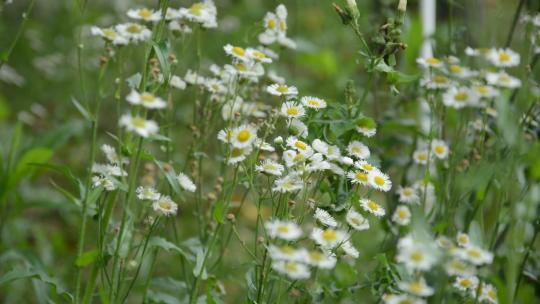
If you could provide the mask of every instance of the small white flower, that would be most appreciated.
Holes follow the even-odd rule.
[[[310,236],[316,243],[324,248],[330,249],[334,248],[345,241],[348,237],[346,233],[340,230],[337,230],[330,228],[323,230],[319,228],[313,228],[312,232]]]
[[[360,202],[360,206],[366,211],[378,217],[381,217],[385,215],[385,209],[377,203],[375,201],[368,199],[361,199]]]
[[[340,247],[345,253],[347,255],[353,258],[358,258],[360,254],[359,252],[350,241],[346,240],[348,241],[343,242]]]
[[[249,124],[245,124],[235,128],[232,132],[232,139],[231,141],[233,146],[239,148],[244,148],[252,145],[257,138],[257,129]]]
[[[485,85],[477,85],[479,86],[474,86],[473,89],[481,98],[493,98],[499,96],[499,91],[491,86]]]
[[[366,145],[359,141],[351,141],[348,146],[347,149],[349,155],[360,159],[365,159],[370,157],[370,151],[368,147]]]
[[[478,299],[480,302],[485,301],[486,301],[493,304],[497,304],[498,302],[498,298],[496,289],[490,284],[486,284],[484,282],[480,288],[481,292],[481,293]],[[474,291],[473,290],[475,296],[476,294],[475,289]]]
[[[277,261],[272,264],[272,267],[276,272],[287,275],[290,278],[294,280],[308,279],[311,274],[309,268],[304,264],[292,261]]]
[[[271,63],[272,61],[272,59],[264,52],[260,50],[252,48],[247,48],[246,50],[246,54],[248,58],[264,63]]]
[[[271,160],[267,159],[260,164],[255,167],[255,170],[259,172],[271,175],[280,176],[281,176],[284,170],[284,169],[283,165],[277,163]]]
[[[392,186],[392,182],[391,181],[387,175],[378,170],[373,170],[368,172],[368,182],[370,186],[378,190],[386,192],[390,190]]]
[[[135,105],[141,105],[146,108],[151,109],[161,109],[166,108],[167,104],[164,100],[160,98],[155,96],[151,93],[146,92],[140,93],[133,89],[126,98],[126,99],[130,104]]]
[[[115,28],[118,33],[132,41],[138,42],[139,41],[145,41],[151,38],[152,33],[149,29],[142,25],[135,23],[125,23],[123,24],[118,24]]]
[[[351,208],[347,213],[346,216],[346,220],[349,225],[354,229],[360,231],[369,229],[370,225],[369,226],[369,221],[365,218],[359,213],[355,210]]]
[[[175,215],[177,212],[178,207],[176,203],[172,201],[170,197],[168,196],[161,196],[159,199],[153,202],[152,206],[154,210],[155,211],[163,215],[167,216],[171,215]]]
[[[422,244],[417,244],[411,240],[411,244],[408,244],[403,246],[399,246],[399,251],[396,257],[397,261],[404,264],[408,269],[415,270],[420,270],[425,271],[430,269],[437,260],[436,256],[432,252],[432,250]],[[401,239],[399,243],[408,243],[407,237]],[[401,240],[406,239],[405,242]]]
[[[473,291],[477,289],[479,281],[477,277],[475,276],[458,276],[453,284],[453,286],[461,291],[473,290]]]
[[[409,224],[411,220],[411,214],[410,210],[407,206],[403,205],[399,205],[396,209],[392,217],[392,221],[399,225],[404,226]]]
[[[248,146],[248,147],[241,148],[237,147],[233,147],[230,151],[230,156],[228,162],[228,164],[235,164],[244,161],[249,154],[251,154],[252,150],[253,150],[252,146]]]
[[[338,224],[334,217],[331,215],[325,210],[320,208],[316,208],[315,212],[314,217],[317,220],[322,224],[329,227],[337,227]]]
[[[467,261],[475,265],[491,264],[493,260],[493,255],[492,253],[482,249],[473,245],[469,245],[468,247],[461,249],[457,251],[457,255],[462,259]]]
[[[488,84],[511,89],[520,87],[521,85],[521,80],[510,75],[503,71],[502,71],[498,73],[492,73],[490,72],[486,73],[486,80]]]
[[[360,119],[357,123],[355,127],[356,131],[365,136],[369,138],[369,137],[373,137],[376,133],[377,131],[376,126],[377,128],[376,124],[373,119],[366,117]]]
[[[305,142],[300,140],[293,136],[291,136],[287,138],[287,146],[288,146],[296,150],[301,153],[305,154],[306,157],[309,157],[314,152],[309,144]]]
[[[290,119],[295,118],[299,118],[305,115],[305,111],[303,106],[290,101],[283,103],[281,107],[281,115]]]
[[[292,222],[286,221],[282,221],[278,219],[274,219],[276,220],[271,220],[265,223],[265,227],[268,233],[271,238],[278,238],[290,241],[298,239],[302,235],[302,231],[299,226]]]
[[[428,162],[428,151],[424,149],[419,149],[421,150],[416,150],[413,154],[413,159],[416,164],[426,165]]]
[[[158,132],[159,128],[156,122],[152,120],[147,120],[141,117],[137,116],[131,116],[131,114],[125,114],[121,116],[119,124],[124,127],[129,131],[134,132],[143,137],[147,137],[154,134]]]
[[[149,22],[158,21],[161,19],[161,15],[160,11],[156,12],[150,9],[144,8],[140,8],[142,9],[131,9],[127,11],[127,16],[133,19],[145,21]]]
[[[478,94],[473,90],[469,88],[465,87],[450,87],[443,95],[443,101],[444,105],[458,109],[469,106],[478,106],[479,98]]]
[[[273,191],[278,192],[285,193],[290,192],[294,192],[302,189],[304,185],[300,177],[295,173],[291,173],[286,176],[276,180],[274,184]]]
[[[487,59],[495,66],[504,68],[509,67],[513,67],[519,65],[520,61],[520,55],[517,53],[509,49],[490,49],[486,55]]]
[[[111,179],[104,176],[93,176],[92,179],[92,183],[94,188],[98,187],[102,187],[107,191],[113,191],[117,189],[117,187],[116,185]]]
[[[215,5],[212,0],[204,0],[203,2],[199,2],[192,4],[192,6],[188,8],[180,8],[179,13],[182,17],[190,21],[201,24],[205,28],[213,28],[217,27],[217,10]]]
[[[224,49],[226,53],[234,58],[242,61],[246,61],[250,60],[246,51],[244,48],[236,46],[233,46],[229,44],[228,44],[224,46]]]
[[[413,297],[405,294],[395,295],[390,295],[386,294],[382,297],[384,298],[384,303],[387,304],[423,304],[427,303],[424,300]]]
[[[320,251],[321,250],[314,250],[307,252],[308,262],[311,265],[321,269],[330,269],[334,268],[337,261],[336,257],[333,254]]]
[[[301,100],[302,104],[307,107],[310,108],[317,110],[322,109],[327,107],[326,103],[323,99],[315,97],[307,96],[305,96],[301,98]]]
[[[368,175],[364,171],[360,170],[356,171],[351,171],[347,173],[347,177],[350,179],[353,184],[357,184],[365,186],[369,184],[368,181]]]
[[[308,129],[306,125],[301,121],[299,119],[293,118],[290,122],[289,127],[289,131],[294,135],[298,137],[304,138],[308,136]]]
[[[136,190],[137,195],[138,199],[142,200],[146,200],[155,201],[159,199],[161,195],[152,187],[147,187],[139,186]]]
[[[121,168],[121,167],[116,164],[111,165],[109,164],[102,164],[94,163],[91,168],[92,172],[107,176],[116,176],[118,177],[123,176],[127,176],[127,172]]]
[[[447,144],[443,141],[438,139],[434,139],[431,143],[431,148],[433,153],[437,158],[441,159],[445,159],[448,157],[449,151]]]
[[[470,238],[468,235],[468,234],[460,232],[460,233],[457,234],[456,239],[457,242],[460,247],[465,247],[469,246],[470,242]]]
[[[267,87],[267,92],[273,95],[280,96],[295,96],[299,93],[298,92],[297,88],[293,86],[288,86],[284,84],[273,84]]]
[[[419,201],[419,197],[415,188],[411,187],[400,187],[402,186],[398,187],[397,193],[399,196],[398,200],[402,203],[408,203],[406,204],[414,203]]]
[[[445,264],[445,269],[448,274],[448,275],[455,276],[471,276],[475,274],[476,272],[476,268],[467,263],[464,262],[459,259],[454,259]]]
[[[101,147],[102,152],[104,153],[110,163],[117,165],[125,164],[129,163],[129,159],[126,157],[122,157],[117,153],[115,148],[109,145],[105,144],[104,143]]]
[[[273,245],[269,245],[268,249],[268,253],[272,260],[277,260],[294,261],[301,262],[305,260],[306,251],[302,249],[296,249],[292,247],[287,245],[280,247]]]
[[[364,160],[359,160],[361,161],[356,161],[354,164],[355,167],[367,173],[372,172],[370,171],[375,171],[380,170],[368,162]]]
[[[463,79],[469,78],[477,75],[479,73],[477,72],[471,71],[469,68],[461,66],[457,64],[452,64],[448,66],[448,71],[452,76]]]
[[[432,57],[427,57],[429,58],[417,58],[416,62],[421,66],[424,68],[441,68],[443,65],[442,61],[436,58]]]
[[[445,89],[450,87],[452,83],[450,79],[442,75],[436,74],[432,75],[425,75],[420,81],[420,85],[425,88],[433,90],[440,89]]]
[[[173,87],[180,90],[184,90],[186,87],[186,82],[182,80],[179,76],[175,75],[173,75],[170,80],[169,84]]]
[[[428,297],[434,294],[434,289],[430,287],[426,284],[425,279],[422,277],[418,278],[420,279],[410,282],[399,282],[398,285],[399,288],[414,295],[421,297]]]
[[[183,173],[179,173],[177,177],[176,177],[178,182],[181,187],[187,191],[191,192],[195,192],[197,187],[189,177]]]
[[[91,34],[94,35],[102,37],[105,40],[114,44],[115,45],[124,45],[128,44],[129,40],[129,38],[124,36],[119,33],[113,28],[100,28],[92,25],[91,30]]]

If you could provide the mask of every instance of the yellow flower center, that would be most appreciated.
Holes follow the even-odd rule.
[[[477,87],[477,92],[481,94],[485,94],[489,93],[489,88],[486,86],[481,86]]]
[[[337,239],[337,232],[335,230],[331,229],[326,229],[328,230],[323,231],[322,235],[323,239],[329,241],[333,241]]]
[[[434,149],[436,154],[440,154],[439,155],[444,153],[445,151],[445,147],[442,145],[435,145]]]
[[[481,257],[481,253],[478,250],[474,249],[469,249],[467,252],[468,256],[472,257],[473,258],[479,258]]]
[[[358,218],[354,217],[349,220],[355,225],[359,225],[362,224],[362,221]]]
[[[289,116],[295,116],[299,114],[299,111],[297,107],[291,107],[286,109],[288,110],[286,111]]]
[[[315,251],[311,251],[309,254],[310,259],[316,261],[321,261],[323,259],[323,255],[319,252]]]
[[[430,65],[436,65],[440,64],[440,60],[436,59],[438,58],[431,57],[424,60]]]
[[[279,227],[278,225],[277,231],[280,233],[288,233],[290,230],[288,226],[286,225],[280,225]]]
[[[243,154],[243,150],[238,148],[233,148],[231,152],[231,155],[234,157],[238,157],[242,155]]]
[[[424,260],[424,256],[422,252],[418,251],[414,251],[410,256],[411,260],[413,260],[415,262],[420,262]]]
[[[103,35],[107,38],[111,40],[113,40],[117,37],[117,33],[113,29],[107,28],[108,29],[103,29]]]
[[[132,125],[133,125],[138,128],[145,128],[146,126],[146,120],[143,119],[139,117],[133,117],[131,121]]]
[[[249,131],[250,130],[242,130],[238,133],[237,138],[237,140],[241,142],[245,142],[250,139],[251,135]]]
[[[462,279],[459,283],[459,285],[466,288],[472,285],[472,281],[469,279]]]
[[[384,185],[386,181],[383,177],[379,176],[375,176],[374,179],[375,184],[379,185],[377,186],[382,186]]]
[[[456,101],[465,102],[468,98],[468,94],[465,92],[463,91],[459,91],[461,92],[457,92],[454,96],[454,98]]]
[[[449,68],[450,71],[455,74],[459,73],[463,70],[462,69],[459,65],[451,65]]]
[[[167,201],[160,201],[159,204],[160,208],[164,209],[165,210],[170,210],[172,209],[172,205],[171,202]]]
[[[320,102],[317,100],[308,100],[308,104],[312,106],[320,106]]]
[[[267,22],[267,27],[270,29],[274,29],[276,25],[276,21],[273,19],[269,19]]]
[[[403,190],[403,194],[406,196],[410,196],[414,193],[413,192],[410,188],[407,188]]]
[[[415,294],[419,294],[422,293],[423,289],[423,285],[419,282],[414,282],[409,285],[409,287],[411,292]]]
[[[148,18],[152,16],[152,11],[149,10],[145,8],[138,10],[138,16],[145,19]]]
[[[126,29],[127,32],[132,33],[134,34],[142,32],[141,31],[141,27],[136,24],[130,24]]]
[[[487,293],[488,297],[494,300],[498,299],[497,298],[497,294],[496,293],[493,289],[489,289]]]
[[[286,254],[289,255],[291,255],[295,253],[295,252],[294,248],[293,248],[289,246],[283,246],[282,248],[281,246],[281,251]]]
[[[355,175],[355,178],[360,181],[362,182],[366,182],[367,180],[367,175],[365,173],[361,172],[357,172]]]
[[[253,53],[252,53],[255,58],[261,59],[265,59],[266,57],[267,56],[263,53],[259,51],[253,51]]]
[[[152,103],[155,99],[155,97],[151,94],[147,93],[143,93],[140,98],[143,103]]]
[[[427,154],[425,153],[421,153],[419,154],[418,155],[418,160],[423,161],[427,160]]]
[[[280,27],[281,31],[285,31],[287,29],[287,25],[285,21],[283,19],[280,23]]]
[[[374,211],[380,210],[379,209],[379,205],[373,201],[371,200],[369,200],[367,204],[368,208]]]
[[[504,51],[499,53],[499,61],[504,62],[506,62],[510,60],[510,56],[506,51],[505,53]]]
[[[399,209],[398,212],[398,217],[403,220],[408,218],[408,212],[404,209]]]
[[[245,55],[245,50],[243,48],[239,47],[233,47],[232,49],[232,53],[241,57],[244,57]]]
[[[291,272],[295,272],[298,271],[298,267],[296,263],[292,262],[287,262],[285,266],[286,269]]]
[[[362,167],[364,169],[367,171],[371,171],[373,169],[373,165],[372,167],[371,165],[366,163],[367,164],[363,164]]]
[[[189,10],[193,15],[200,16],[202,15],[202,11],[204,7],[205,6],[201,3],[196,3],[192,5]]]
[[[279,85],[276,89],[278,92],[283,93],[287,93],[289,89],[288,88],[286,85]]]
[[[443,76],[439,75],[437,75],[433,77],[433,82],[441,84],[447,83],[447,78]]]
[[[299,149],[304,150],[308,147],[307,146],[304,142],[300,141],[296,141],[294,145],[295,145],[295,147]]]

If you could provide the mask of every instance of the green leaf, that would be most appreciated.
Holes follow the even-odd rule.
[[[155,160],[155,162],[165,176],[169,184],[173,190],[177,195],[180,195],[182,191],[181,192],[180,186],[176,177],[177,177],[175,172],[173,168],[172,167],[168,170],[164,169],[165,164],[166,163]]]
[[[21,180],[26,177],[32,174],[35,170],[35,163],[44,163],[49,160],[53,153],[51,149],[39,147],[26,151],[28,152],[24,153],[18,161],[13,173],[10,177],[9,185],[8,188],[11,189]]]
[[[224,211],[224,204],[223,200],[219,200],[214,207],[213,214],[213,218],[217,221],[222,224],[224,223],[225,216]]]
[[[169,50],[169,44],[167,41],[163,41],[158,43],[153,42],[153,47],[161,67],[161,70],[164,76],[165,82],[166,84],[169,80],[170,76],[170,65],[168,60]]]
[[[96,261],[99,254],[100,253],[96,250],[90,250],[92,251],[87,251],[83,253],[76,259],[75,264],[78,267],[84,267]]]
[[[173,250],[180,254],[184,256],[187,256],[185,252],[179,247],[173,243],[172,243],[161,237],[160,237],[155,236],[150,239],[148,243],[150,247],[158,247],[166,250],[167,251]]]
[[[95,120],[92,114],[88,112],[88,110],[84,107],[73,97],[71,99],[72,103],[77,109],[80,113],[87,121],[91,122]]]
[[[196,264],[193,270],[193,273],[195,277],[201,277],[201,279],[206,280],[208,276],[205,267],[203,270],[203,266],[205,257],[205,252],[202,248],[197,251],[196,258]]]
[[[73,297],[62,285],[57,279],[50,276],[43,271],[30,268],[31,269],[14,269],[3,275],[0,279],[0,286],[17,280],[24,279],[37,279],[54,287],[57,294],[61,295],[73,302]]]

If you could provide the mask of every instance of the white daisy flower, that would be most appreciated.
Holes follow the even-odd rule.
[[[294,118],[290,120],[289,129],[289,131],[294,135],[298,137],[304,138],[308,136],[308,129],[306,125],[301,121],[298,119]]]
[[[174,19],[178,19],[182,18],[182,16],[179,11],[179,10],[169,7],[168,7],[166,12],[165,15],[165,19],[170,21],[172,20],[178,22]],[[159,12],[159,15],[161,15],[161,12]]]
[[[367,137],[372,137],[376,134],[377,130],[376,128],[377,126],[374,120],[370,118],[366,117],[362,117],[356,124],[355,128],[357,132]]]
[[[473,89],[481,98],[493,98],[499,96],[499,91],[491,86],[485,85],[477,85],[479,86],[474,86]]]
[[[92,172],[107,176],[115,176],[119,177],[122,176],[127,176],[127,172],[121,168],[121,167],[116,164],[112,165],[108,164],[102,164],[94,163],[92,166],[91,170]]]
[[[113,191],[117,189],[117,185],[109,178],[105,176],[93,176],[92,179],[93,188],[102,187],[107,191]]]
[[[350,171],[347,173],[347,177],[350,179],[353,184],[357,184],[365,186],[369,184],[368,181],[368,174],[361,170],[357,170],[359,171]]]
[[[367,173],[370,173],[368,172],[379,170],[379,169],[372,165],[368,162],[364,160],[362,160],[354,162],[354,166],[359,169]]]
[[[145,8],[140,8],[142,9],[129,9],[127,12],[127,16],[133,19],[149,22],[159,21],[161,18],[161,13],[158,11],[156,12],[153,10]]]
[[[309,268],[304,264],[292,261],[279,261],[272,263],[272,267],[276,272],[287,275],[290,278],[294,280],[308,279],[311,274]]]
[[[251,48],[247,48],[246,51],[246,56],[251,59],[264,63],[271,63],[272,61],[272,59],[264,52],[257,49]]]
[[[273,191],[278,192],[285,193],[290,192],[294,192],[302,189],[304,185],[301,179],[298,174],[294,173],[291,173],[286,176],[276,180],[274,184]]]
[[[236,46],[232,46],[231,44],[224,45],[224,49],[226,53],[234,58],[242,61],[246,61],[250,60],[246,51],[244,48]]]
[[[384,173],[378,170],[373,170],[368,172],[368,182],[370,186],[378,190],[386,192],[390,190],[392,186],[392,183],[388,176]]]
[[[328,145],[326,151],[327,152],[322,152],[328,160],[337,160],[345,164],[349,165],[353,162],[351,158],[341,156],[341,151],[338,146],[334,145]]]
[[[358,231],[366,230],[370,228],[369,221],[365,218],[359,213],[355,210],[351,208],[347,213],[346,216],[346,220],[349,225],[354,229]]]
[[[168,26],[171,31],[173,32],[177,32],[187,34],[189,34],[193,32],[193,30],[187,23],[180,21],[176,20],[172,20],[169,24]],[[178,13],[181,19],[181,15],[178,11]]]
[[[424,300],[420,299],[404,294],[399,294],[401,295],[385,295],[384,302],[386,304],[423,304],[427,303]]]
[[[275,148],[270,144],[266,142],[259,138],[257,138],[254,143],[254,146],[261,150],[262,151],[270,152],[274,152],[275,150]]]
[[[168,196],[159,196],[161,197],[157,200],[153,202],[152,206],[154,210],[162,215],[168,216],[170,215],[174,215],[177,213],[178,207],[176,203],[172,201],[170,197]]]
[[[407,239],[411,236],[405,236],[407,237],[402,238],[398,244],[399,249],[397,254],[396,259],[399,263],[403,263],[408,269],[426,271],[430,269],[434,265],[437,260],[437,258],[432,251],[433,250],[422,244],[418,244],[411,239]]]
[[[482,249],[473,245],[469,245],[468,247],[461,249],[457,251],[457,255],[462,259],[467,261],[475,265],[491,264],[493,260],[493,254],[490,252]]]
[[[343,242],[340,247],[345,253],[346,255],[356,259],[357,258],[358,258],[360,254],[359,252],[349,240],[348,240],[344,242]]]
[[[488,84],[511,89],[520,87],[521,85],[521,80],[510,75],[503,71],[502,71],[498,73],[494,73],[490,72],[486,73],[486,80]]]
[[[445,236],[440,235],[442,236],[437,237],[436,242],[439,247],[445,249],[449,250],[455,247],[455,246],[450,239]]]
[[[288,86],[284,84],[273,84],[267,87],[267,92],[273,95],[280,96],[295,96],[299,93],[298,92],[297,88],[293,86]]]
[[[416,296],[423,297],[428,297],[434,294],[434,289],[430,287],[426,284],[425,279],[422,277],[418,278],[420,279],[410,282],[400,282],[398,283],[398,287],[404,291],[408,292]]]
[[[233,135],[233,132],[230,130],[226,128],[219,131],[217,136],[218,140],[219,140],[225,143],[231,143]]]
[[[182,17],[190,21],[201,24],[205,28],[213,28],[217,27],[217,12],[215,4],[212,0],[206,0],[202,2],[194,3],[190,8],[180,8],[179,12]]]
[[[419,197],[417,192],[415,188],[411,187],[400,187],[402,186],[398,187],[397,193],[399,196],[398,200],[402,203],[408,203],[406,204],[414,203],[419,201]]]
[[[185,81],[182,80],[179,76],[175,75],[173,75],[170,80],[169,83],[171,86],[175,88],[180,90],[184,90],[186,87],[187,86]]]
[[[151,109],[162,109],[166,107],[167,103],[162,99],[158,97],[154,96],[154,94],[146,92],[140,93],[135,90],[132,90],[125,99],[131,104],[134,105],[141,105],[146,108]]]
[[[468,234],[460,232],[460,233],[457,234],[456,239],[457,242],[460,247],[466,247],[470,245],[470,238],[468,235]]]
[[[420,85],[425,88],[434,90],[439,89],[445,89],[450,87],[452,83],[452,81],[448,78],[442,75],[437,74],[432,76],[428,75],[424,76],[420,81]]]
[[[477,93],[469,88],[465,87],[450,87],[443,95],[443,101],[444,105],[458,109],[468,106],[477,106],[479,101],[479,97]]]
[[[428,151],[424,149],[422,149],[414,151],[413,155],[413,159],[416,164],[426,165],[428,162]]]
[[[417,58],[416,62],[422,67],[425,68],[441,68],[443,65],[442,61],[434,57],[428,57],[426,58]]]
[[[317,110],[321,109],[326,108],[327,104],[326,103],[323,99],[315,97],[307,96],[305,96],[301,98],[301,100],[302,104],[307,107],[310,108]]]
[[[435,140],[432,140],[431,145],[432,152],[437,158],[441,159],[445,159],[448,157],[449,151],[447,144],[442,140],[437,139],[433,139]]]
[[[475,274],[476,270],[476,268],[467,263],[458,259],[453,259],[451,260],[445,264],[445,269],[449,276],[471,276]]]
[[[274,245],[269,245],[268,249],[268,253],[272,260],[277,260],[294,261],[301,262],[305,260],[306,251],[302,249],[296,249],[292,247],[287,245],[279,247]]]
[[[245,124],[235,128],[232,132],[232,139],[231,141],[233,146],[239,148],[244,148],[252,145],[257,138],[257,129],[249,124]]]
[[[307,263],[312,266],[322,269],[331,269],[335,267],[337,260],[335,256],[333,254],[320,251],[321,250],[314,250],[307,252],[307,259],[308,257]]]
[[[145,41],[151,38],[152,33],[149,29],[142,25],[135,23],[125,23],[116,25],[115,30],[121,35],[127,38],[132,41],[138,42],[139,41]]]
[[[466,67],[461,66],[457,64],[452,64],[448,66],[448,70],[449,74],[453,76],[458,78],[463,79],[469,78],[477,75],[477,72],[475,72]]]
[[[322,224],[326,226],[335,228],[338,224],[334,217],[329,213],[325,210],[320,208],[316,208],[314,216],[314,218]]]
[[[299,118],[305,115],[305,111],[303,106],[291,101],[287,101],[289,102],[284,102],[281,107],[281,115],[290,119],[295,118]]]
[[[324,248],[330,249],[334,248],[345,241],[348,237],[346,233],[340,230],[337,230],[330,228],[324,230],[316,227],[314,227],[310,236],[316,243]]]
[[[255,170],[259,172],[271,175],[280,176],[281,176],[284,170],[284,169],[283,165],[277,163],[271,160],[267,159],[255,167]]]
[[[474,57],[480,55],[481,53],[479,49],[475,49],[468,46],[468,47],[465,48],[465,53],[467,56],[471,56]]]
[[[302,153],[299,153],[293,150],[287,150],[283,152],[283,161],[284,159],[286,167],[291,167],[295,165],[303,162],[306,160],[306,156]]]
[[[380,205],[374,201],[369,199],[361,199],[360,202],[360,206],[366,211],[378,217],[381,217],[385,215],[385,209]]]
[[[91,30],[91,34],[93,35],[102,37],[105,40],[114,44],[115,45],[127,45],[129,41],[128,37],[126,37],[117,32],[114,28],[100,28],[92,25]]]
[[[146,200],[155,201],[159,199],[161,195],[161,194],[157,192],[155,188],[151,187],[147,187],[139,186],[136,190],[137,195],[138,199],[142,200]]]
[[[410,210],[407,206],[403,205],[399,205],[396,209],[392,217],[392,221],[399,225],[404,226],[409,224],[411,220],[411,214]]]
[[[202,76],[191,70],[187,70],[187,71],[184,77],[184,81],[189,84],[194,85],[202,85],[206,82],[206,78]]]
[[[147,137],[154,134],[158,132],[159,128],[156,122],[152,120],[147,120],[141,117],[137,116],[131,116],[131,114],[125,114],[120,117],[119,125],[125,127],[129,131],[134,132],[143,137]]]
[[[497,304],[498,302],[498,298],[496,289],[491,284],[487,284],[483,283],[480,289],[481,289],[481,293],[478,299],[481,302],[486,301],[493,304]],[[473,294],[476,295],[476,293]]]
[[[279,84],[285,84],[286,81],[284,77],[278,75],[275,71],[271,70],[269,72],[268,70],[267,77],[273,82]]]
[[[286,141],[287,145],[288,146],[296,150],[301,153],[304,153],[306,157],[310,157],[313,152],[311,146],[307,143],[296,138],[297,137],[289,136]]]
[[[368,147],[366,145],[359,141],[351,141],[348,146],[347,149],[348,153],[352,156],[361,159],[365,159],[370,157],[370,151]]]
[[[197,187],[189,177],[183,173],[179,173],[177,177],[176,177],[179,184],[184,190],[191,192],[195,192]]]
[[[478,286],[479,281],[477,277],[475,276],[457,276],[453,284],[453,288],[454,287],[461,291],[476,290]]]
[[[292,222],[288,221],[284,221],[277,219],[266,221],[265,226],[267,232],[271,238],[279,238],[284,240],[291,241],[298,239],[302,235],[302,231],[300,227],[296,224]]]
[[[330,167],[329,170],[333,173],[340,176],[344,176],[346,173],[340,166],[334,163],[330,163]]]
[[[504,68],[509,67],[513,67],[519,65],[520,61],[520,55],[512,50],[507,48],[508,49],[492,49],[487,52],[486,57],[491,63],[497,67],[501,67]]]
[[[118,165],[122,164],[126,164],[129,163],[129,159],[126,157],[122,157],[117,153],[115,148],[109,145],[105,144],[104,143],[101,147],[102,152],[104,153],[107,159],[110,163]]]
[[[228,164],[235,164],[244,161],[248,155],[250,155],[253,149],[252,146],[248,146],[243,148],[236,147],[232,147],[230,151],[230,156],[228,160]]]

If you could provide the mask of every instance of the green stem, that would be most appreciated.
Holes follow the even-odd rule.
[[[35,1],[36,0],[31,0],[26,10],[22,15],[22,19],[23,19],[15,35],[15,37],[8,49],[0,56],[0,70],[4,64],[4,63],[8,62],[9,58],[15,47],[22,34],[22,33],[32,11]]]

